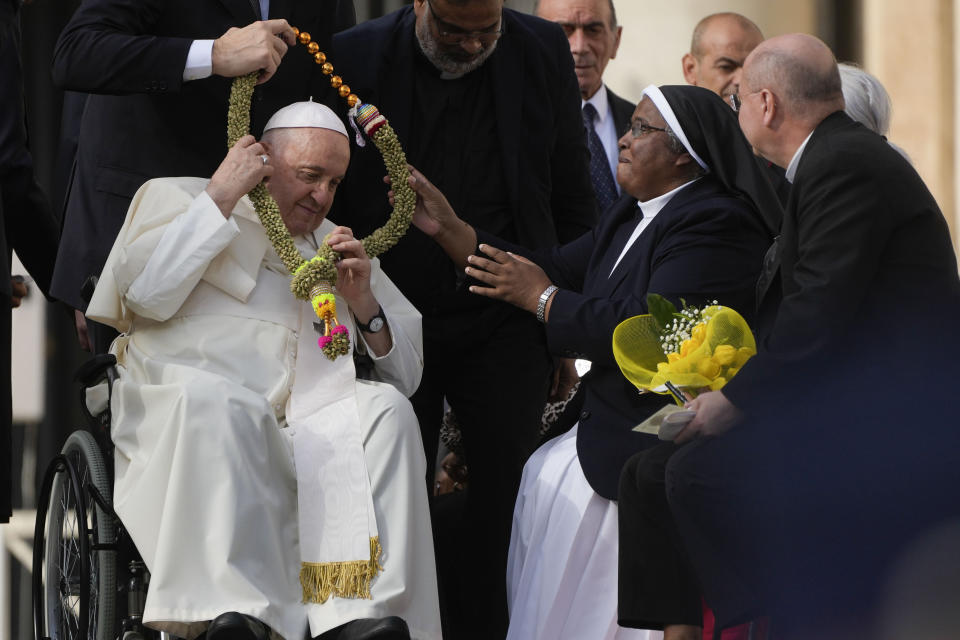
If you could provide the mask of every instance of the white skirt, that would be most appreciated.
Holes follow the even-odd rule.
[[[507,638],[512,640],[658,640],[663,632],[622,628],[617,624],[618,518],[617,504],[596,494],[585,479],[576,451],[577,425],[567,433],[551,440],[539,448],[526,463],[515,509],[508,560],[507,583],[510,623]]]

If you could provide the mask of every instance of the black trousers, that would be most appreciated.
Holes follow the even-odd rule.
[[[665,486],[665,469],[669,460],[679,449],[675,444],[667,442],[636,454],[628,460],[621,474],[619,490],[619,525],[618,622],[621,626],[643,629],[661,629],[671,624],[703,625],[700,589],[696,576],[680,540],[680,535],[670,513]]]
[[[552,361],[547,352],[543,328],[531,314],[513,308],[493,327],[483,327],[486,340],[471,340],[467,329],[454,331],[458,319],[448,318],[448,326],[437,327],[438,318],[425,318],[425,369],[420,388],[411,400],[420,422],[429,467],[436,458],[444,397],[449,402],[460,424],[469,476],[469,485],[461,509],[434,511],[435,533],[460,531],[461,540],[437,539],[438,571],[444,598],[445,636],[456,638],[503,638],[507,629],[506,569],[513,510],[524,464],[537,445],[540,422],[549,387]],[[454,512],[462,521],[454,524],[443,520]],[[432,488],[432,470],[428,481]],[[447,585],[459,585],[448,591]]]

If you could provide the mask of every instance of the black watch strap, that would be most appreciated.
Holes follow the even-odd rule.
[[[365,324],[361,322],[355,316],[357,327],[362,331],[369,333],[377,333],[386,325],[386,318],[383,311],[382,306],[378,306],[377,313]],[[378,318],[380,322],[376,322]]]

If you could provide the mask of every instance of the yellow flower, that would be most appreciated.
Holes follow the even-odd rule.
[[[677,361],[681,359],[681,355],[675,352],[667,353],[667,357],[668,363],[672,363]]]
[[[696,340],[702,343],[705,339],[706,335],[706,323],[698,323],[691,331],[692,339]]]
[[[693,338],[685,340],[681,343],[680,356],[685,357],[697,349],[701,344],[701,342]]]
[[[669,363],[663,362],[659,362],[658,364],[657,362],[657,367],[658,373],[665,373],[669,372],[670,368],[670,367]]]
[[[742,367],[745,362],[752,356],[757,352],[749,347],[740,347],[737,351],[735,362],[737,367]]]
[[[711,358],[705,358],[697,364],[697,373],[704,377],[712,380],[718,376],[720,372],[720,365]]]
[[[732,364],[736,358],[737,350],[731,345],[718,345],[714,351],[713,358],[719,365],[724,366]]]
[[[710,382],[709,386],[711,390],[715,391],[719,390],[726,384],[727,380],[725,377],[720,376]]]
[[[731,378],[735,376],[740,369],[739,367],[732,366],[727,369],[726,374],[726,378]]]

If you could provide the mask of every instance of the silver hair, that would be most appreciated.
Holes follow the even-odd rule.
[[[887,135],[890,124],[892,107],[890,98],[886,90],[877,78],[855,65],[847,63],[838,63],[838,69],[840,74],[845,104],[845,111],[850,117],[876,133],[883,136]]]
[[[889,129],[892,115],[892,103],[888,93],[882,84],[876,77],[852,63],[838,63],[837,67],[840,75],[845,103],[845,113],[851,118],[886,139]],[[891,146],[910,162],[912,161],[904,150],[895,144],[888,141]]]

